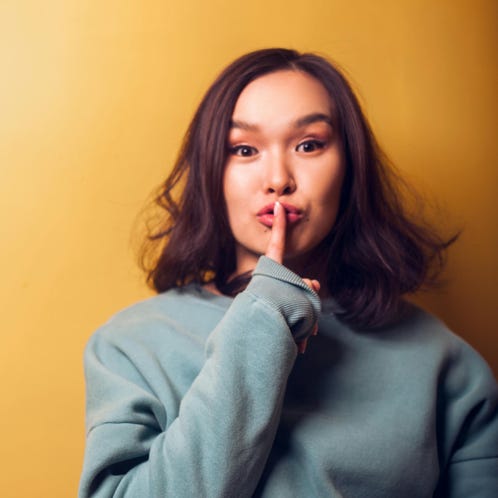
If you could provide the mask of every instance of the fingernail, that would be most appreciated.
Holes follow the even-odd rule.
[[[279,208],[280,210],[280,205],[279,201],[276,201],[274,205],[274,209],[273,214],[276,216],[278,212]]]
[[[298,348],[299,353],[304,354],[306,350],[307,346],[307,339],[305,339],[299,343]]]

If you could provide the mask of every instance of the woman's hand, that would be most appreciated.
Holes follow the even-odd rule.
[[[286,225],[287,224],[285,210],[281,204],[277,201],[274,206],[274,217],[269,244],[265,255],[282,265],[285,251]],[[320,291],[320,284],[318,280],[313,279],[303,278],[303,281],[312,289],[317,293]],[[306,349],[308,337],[297,344],[300,353],[304,353]],[[311,335],[317,335],[318,331],[318,326],[316,323]]]

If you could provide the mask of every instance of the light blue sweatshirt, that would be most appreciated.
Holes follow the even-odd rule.
[[[85,368],[87,384],[87,443],[79,497],[191,498],[260,496],[274,498],[300,497],[407,498],[416,497],[489,498],[498,496],[498,388],[488,366],[472,348],[429,315],[413,307],[397,324],[371,332],[354,330],[335,319],[332,301],[324,301],[321,312],[319,297],[293,272],[263,256],[247,289],[234,299],[210,293],[195,284],[169,291],[120,312],[92,336],[85,351]],[[298,356],[296,342],[308,335],[317,319],[320,335],[311,339],[306,353]]]

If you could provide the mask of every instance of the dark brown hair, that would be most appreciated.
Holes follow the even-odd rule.
[[[316,78],[326,89],[333,103],[340,132],[346,169],[337,221],[324,242],[328,280],[325,285],[342,309],[341,318],[354,326],[370,328],[379,326],[391,319],[402,295],[414,292],[422,286],[435,283],[444,263],[444,251],[454,239],[444,240],[433,229],[408,215],[400,191],[404,184],[382,154],[358,101],[346,79],[337,67],[318,55],[277,48],[256,51],[238,58],[223,71],[206,93],[189,127],[177,161],[155,200],[163,212],[159,225],[150,229],[142,260],[152,286],[159,292],[194,281],[201,283],[213,281],[217,288],[227,293],[229,278],[236,269],[235,244],[228,222],[222,187],[224,168],[227,158],[227,140],[233,109],[242,90],[254,79],[278,70],[300,70]],[[185,185],[177,201],[174,197],[174,189],[181,184]]]

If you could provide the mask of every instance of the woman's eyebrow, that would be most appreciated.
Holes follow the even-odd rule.
[[[256,131],[260,130],[258,125],[249,123],[244,121],[236,120],[231,120],[230,123],[230,129],[240,129],[248,131]]]
[[[318,122],[324,122],[332,126],[332,120],[331,116],[323,113],[312,113],[302,117],[296,120],[294,124],[294,128],[300,128],[313,123]]]
[[[292,125],[295,128],[301,128],[307,125],[317,122],[324,122],[332,126],[332,119],[329,115],[322,113],[312,113],[297,119]],[[244,121],[240,120],[230,120],[230,129],[240,129],[248,131],[257,131],[260,129],[258,125]]]

